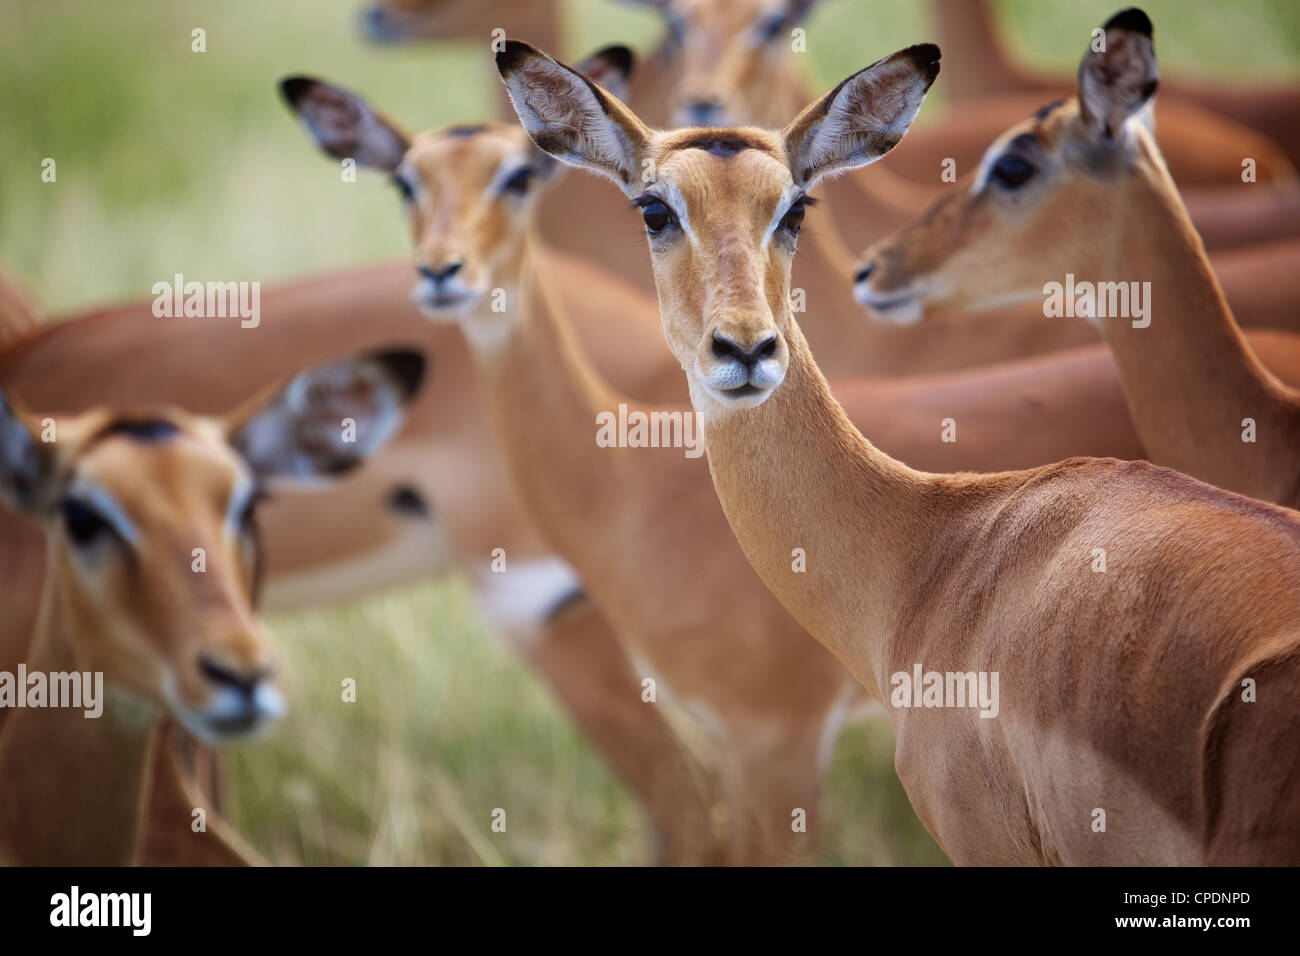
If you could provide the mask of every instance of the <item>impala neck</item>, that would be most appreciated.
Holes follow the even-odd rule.
[[[941,48],[946,51],[979,51],[963,55],[945,57],[944,70],[950,81],[945,88],[947,95],[954,99],[969,99],[981,96],[1021,92],[1030,84],[1010,61],[999,36],[990,0],[932,0],[931,9],[937,20],[935,26]]]
[[[760,407],[742,411],[719,410],[710,402],[700,402],[709,460],[719,500],[742,548],[764,582],[806,630],[829,648],[861,683],[880,700],[893,652],[896,612],[915,585],[909,571],[929,546],[925,477],[884,454],[859,434],[831,393],[798,326],[792,319],[785,337],[791,354],[786,379]],[[795,571],[796,549],[803,549],[806,571]]]
[[[627,491],[609,473],[625,459],[618,450],[600,447],[596,441],[598,411],[617,411],[620,402],[633,404],[606,385],[587,357],[569,324],[563,320],[539,272],[535,240],[531,235],[526,239],[515,286],[506,286],[507,315],[474,316],[465,321],[465,330],[477,363],[493,425],[519,489],[542,528],[561,553],[578,553],[581,542],[609,528],[606,516],[615,512]],[[506,324],[497,334],[484,336],[480,330],[493,321]],[[620,316],[610,316],[610,322],[621,322]]]
[[[141,825],[152,741],[158,725],[158,715],[149,705],[134,704],[107,694],[101,716],[89,719],[81,708],[22,709],[10,714],[0,742],[0,860],[12,855],[16,862],[61,865],[124,865],[134,862]],[[37,632],[31,647],[28,673],[75,672],[78,667],[65,636],[65,625],[52,582],[47,585]]]
[[[1276,435],[1289,442],[1294,436],[1286,423],[1295,417],[1282,385],[1260,363],[1238,327],[1176,189],[1153,147],[1144,137],[1147,154],[1135,169],[1136,180],[1112,235],[1119,237],[1109,263],[1090,277],[1096,280],[1149,280],[1148,327],[1136,329],[1129,318],[1099,318],[1101,333],[1113,351],[1138,434],[1153,460],[1229,489],[1257,495],[1277,492],[1270,487],[1242,487],[1241,456],[1212,452],[1240,448],[1243,418],[1255,418],[1261,443]],[[1267,465],[1269,455],[1246,456]],[[1280,474],[1264,479],[1266,483],[1283,479]]]

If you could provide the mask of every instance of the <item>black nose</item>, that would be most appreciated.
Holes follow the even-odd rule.
[[[379,6],[372,6],[361,10],[360,15],[360,29],[373,40],[386,41],[394,38],[392,34],[387,12]]]
[[[270,674],[267,668],[258,668],[242,674],[230,667],[212,658],[204,656],[200,658],[199,665],[200,672],[215,684],[225,687],[232,687],[247,695],[251,696],[261,681]]]
[[[693,125],[709,125],[715,122],[722,112],[722,103],[715,99],[697,99],[686,102],[685,111]]]
[[[437,284],[447,280],[458,272],[463,267],[463,262],[458,260],[447,264],[437,269],[423,265],[417,266],[417,270],[421,275]]]
[[[745,350],[735,342],[719,333],[715,332],[712,339],[712,350],[714,355],[719,358],[731,358],[738,361],[747,368],[751,368],[760,361],[775,354],[777,341],[775,334],[770,335],[749,350]]]
[[[855,283],[865,282],[874,271],[874,262],[865,265],[858,269],[854,276]]]

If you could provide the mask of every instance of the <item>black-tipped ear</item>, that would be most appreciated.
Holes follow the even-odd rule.
[[[328,363],[302,372],[282,388],[249,401],[226,420],[230,444],[241,453],[254,472],[262,478],[303,481],[334,476],[351,469],[378,451],[401,428],[408,406],[421,385],[426,365],[423,353],[408,349],[386,349]]]
[[[356,94],[308,76],[294,75],[281,80],[279,86],[281,94],[287,104],[300,118],[310,134],[325,152],[339,159],[354,159],[357,164],[391,172],[399,165],[410,143],[409,136]]]
[[[626,99],[629,81],[635,66],[635,55],[631,49],[623,45],[613,45],[601,48],[577,64],[576,69],[592,81],[620,99]]]
[[[529,57],[543,55],[540,50],[523,41],[507,39],[501,49],[495,53],[495,62],[498,70],[503,80],[515,72]]]
[[[571,165],[583,167],[613,179],[629,196],[638,193],[641,157],[652,132],[618,98],[576,70],[521,41],[508,40],[496,56],[496,64],[511,101],[526,131],[541,150]],[[622,54],[614,53],[612,62],[616,63]]]
[[[1153,39],[1153,25],[1147,14],[1139,8],[1131,7],[1118,12],[1111,17],[1104,25],[1103,29],[1108,31],[1112,29],[1126,30]]]
[[[409,349],[391,349],[374,353],[367,357],[385,370],[397,386],[399,399],[406,403],[413,398],[422,385],[429,362],[423,353]]]
[[[908,130],[939,70],[941,50],[933,44],[922,44],[901,50],[850,76],[832,91],[811,104],[783,131],[793,177],[799,184],[810,185],[820,178],[873,162],[894,147]]]
[[[1105,24],[1102,35],[1093,40],[1080,65],[1078,83],[1078,94],[1082,118],[1089,129],[1101,142],[1118,141],[1125,122],[1144,107],[1158,88],[1159,72],[1154,50],[1153,27],[1149,17],[1139,8],[1128,8],[1112,16]]]

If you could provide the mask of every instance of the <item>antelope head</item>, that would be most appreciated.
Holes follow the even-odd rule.
[[[816,0],[630,0],[661,12],[668,26],[670,49],[679,58],[674,70],[678,78],[673,98],[674,123],[683,126],[722,126],[733,123],[780,123],[786,116],[770,117],[774,105],[782,103],[791,78],[783,68],[791,54],[792,30],[800,24],[816,4]]]
[[[987,151],[975,174],[911,225],[865,250],[855,275],[855,298],[884,321],[912,325],[929,309],[997,307],[1042,296],[1044,286],[1069,274],[1111,278],[1124,272],[1120,243],[1127,222],[1135,222],[1155,199],[1164,202],[1176,193],[1150,131],[1152,100],[1158,81],[1151,22],[1143,12],[1132,7],[1115,15],[1105,24],[1104,35],[1082,59],[1076,93],[1068,99],[1048,106],[1002,135]]]
[[[785,336],[791,320],[790,278],[800,225],[810,201],[806,191],[822,177],[868,164],[888,152],[905,134],[938,70],[939,48],[929,45],[908,48],[862,70],[807,107],[781,132],[752,128],[691,128],[665,132],[651,130],[612,94],[527,44],[510,40],[496,60],[512,102],[537,146],[558,158],[612,179],[640,210],[645,223],[666,339],[685,370],[695,408],[704,414],[760,405],[784,379],[789,357]]]
[[[101,408],[59,419],[33,415],[0,395],[0,501],[42,523],[48,544],[46,624],[62,635],[79,669],[102,672],[111,687],[173,715],[202,740],[219,741],[255,732],[285,710],[272,651],[254,611],[260,568],[254,509],[267,490],[280,481],[302,481],[346,472],[380,447],[396,429],[423,373],[420,353],[395,351],[341,361],[302,373],[277,393],[258,398],[223,419],[197,417],[169,407],[125,413]]]
[[[397,43],[413,40],[478,39],[483,33],[482,26],[481,0],[381,0],[361,10],[361,28],[369,38],[379,43]]]
[[[429,320],[463,320],[481,312],[491,321],[506,322],[514,310],[492,312],[484,307],[495,289],[511,289],[517,284],[527,235],[532,228],[539,199],[555,176],[558,163],[534,145],[520,126],[494,123],[449,127],[411,137],[353,93],[308,77],[290,77],[280,83],[284,97],[326,154],[387,173],[403,197],[413,238],[416,279],[411,298]],[[631,68],[631,51],[618,46],[603,49],[581,64],[584,71],[620,89]]]

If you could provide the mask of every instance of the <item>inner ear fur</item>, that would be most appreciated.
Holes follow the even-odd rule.
[[[524,127],[539,148],[567,164],[583,167],[612,179],[630,195],[637,191],[641,157],[652,132],[614,95],[574,69],[521,41],[508,40],[495,59],[505,87]]]

